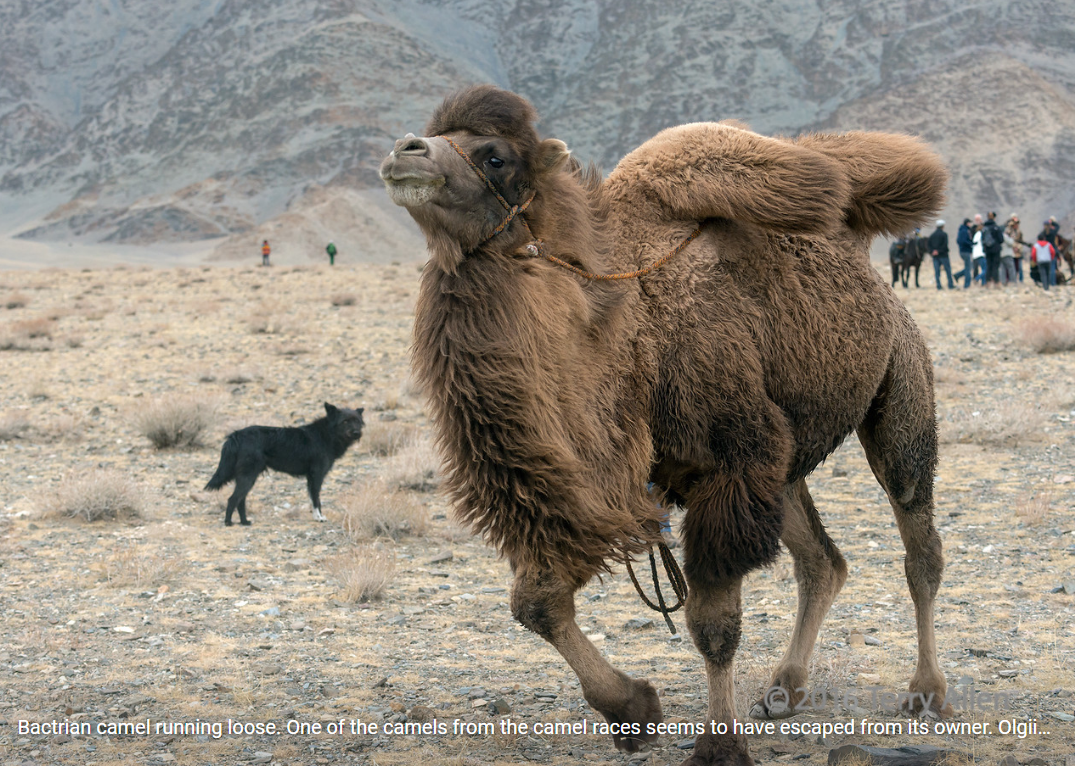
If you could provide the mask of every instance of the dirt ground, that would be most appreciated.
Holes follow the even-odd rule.
[[[627,764],[593,725],[603,721],[583,701],[575,677],[553,650],[510,618],[508,565],[453,524],[444,500],[424,481],[405,492],[421,518],[410,534],[375,541],[396,563],[382,597],[362,604],[347,598],[340,567],[372,552],[343,512],[372,486],[397,480],[396,448],[374,449],[373,442],[428,438],[429,424],[408,382],[408,345],[419,272],[419,266],[319,267],[44,270],[0,272],[0,698],[0,764],[317,764]],[[885,711],[886,694],[903,692],[917,656],[912,611],[902,572],[902,548],[888,504],[853,438],[816,471],[809,484],[830,531],[849,562],[850,576],[817,641],[810,684],[815,705],[794,719],[807,734],[754,734],[750,746],[757,762],[826,763],[831,749],[845,744],[944,746],[991,765],[1010,755],[1020,763],[1065,764],[1075,749],[1075,352],[1039,354],[1025,335],[1043,321],[1075,323],[1074,288],[938,292],[924,272],[920,289],[897,288],[930,341],[935,363],[942,449],[935,496],[947,567],[936,614],[941,664],[962,705],[950,734]],[[701,661],[692,645],[641,604],[624,572],[617,572],[579,593],[577,619],[615,666],[655,683],[673,732],[633,762],[677,765],[690,753],[692,724],[704,722],[706,693]],[[318,417],[325,402],[366,408],[367,437],[338,462],[321,492],[328,523],[312,521],[302,480],[267,473],[250,494],[251,527],[222,525],[224,493],[203,492],[226,432],[248,424],[291,425]],[[791,634],[797,596],[787,555],[745,583],[743,638],[737,658],[738,721],[760,695]],[[88,522],[49,513],[80,479],[118,476],[137,491],[141,518]],[[199,447],[157,450],[138,428],[138,419],[160,403],[186,398],[217,411]],[[826,729],[854,720],[853,734]]]

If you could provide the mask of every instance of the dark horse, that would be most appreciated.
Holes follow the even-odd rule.
[[[890,246],[889,254],[892,271],[892,284],[894,288],[898,280],[904,288],[908,288],[911,269],[914,269],[914,279],[915,287],[919,288],[919,270],[925,256],[928,252],[928,239],[919,236],[917,231],[910,236],[897,238]]]

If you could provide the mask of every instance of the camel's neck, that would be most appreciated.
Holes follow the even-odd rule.
[[[620,285],[582,284],[572,274],[535,257],[484,253],[466,258],[452,274],[431,265],[423,274],[416,314],[413,356],[416,375],[430,399],[445,462],[447,486],[464,520],[481,530],[516,565],[568,566],[568,576],[587,579],[640,535],[638,517],[646,514],[641,498],[651,458],[642,400],[630,375],[636,329],[630,323],[628,288]]]

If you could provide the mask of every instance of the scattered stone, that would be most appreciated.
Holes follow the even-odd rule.
[[[645,750],[632,754],[628,759],[627,763],[641,763],[649,760],[653,755],[653,750]]]
[[[493,715],[506,715],[512,712],[511,706],[504,697],[498,697],[498,698],[489,703],[489,712]]]
[[[682,750],[687,750],[695,748],[695,738],[678,741],[675,745],[676,748]]]
[[[1012,755],[1008,754],[999,762],[999,766],[1020,766],[1020,762]]]
[[[254,764],[259,764],[270,763],[273,757],[272,753],[264,751],[255,751],[250,758],[250,762]]]
[[[1065,594],[1070,595],[1075,595],[1075,580],[1066,580],[1062,585],[1062,590]]]
[[[262,578],[252,578],[247,581],[247,587],[253,591],[262,591],[271,587],[271,582]]]
[[[960,762],[959,759],[970,760],[969,756],[962,752],[926,745],[914,745],[895,748],[882,748],[859,745],[844,745],[829,751],[828,766],[841,766],[845,763],[868,766],[926,766],[942,763],[947,759],[953,762]]]
[[[854,632],[850,634],[848,638],[848,645],[852,647],[862,647],[866,645],[865,636],[861,633]]]
[[[278,606],[275,606],[262,610],[259,614],[267,617],[278,616],[282,613]]]
[[[483,698],[479,698],[471,701],[471,708],[478,708],[484,707],[490,704],[489,701]]]
[[[628,630],[640,630],[652,628],[655,622],[651,619],[645,618],[632,618],[625,623],[624,628]]]
[[[293,572],[312,568],[314,564],[311,560],[303,558],[293,558],[284,563],[284,571]]]
[[[1041,758],[1036,757],[1026,761],[1025,766],[1048,766],[1048,762]]]
[[[1004,670],[998,671],[997,675],[1002,678],[1009,678],[1016,677],[1020,672],[1016,669],[1008,669]]]
[[[430,707],[422,705],[416,705],[407,713],[408,721],[419,723],[427,723],[433,721],[436,716],[435,711]]]
[[[864,640],[865,644],[869,646],[882,646],[882,641],[878,638],[871,635],[865,635]]]
[[[454,557],[452,551],[444,551],[435,555],[434,557],[426,562],[431,565],[452,561]]]
[[[1070,714],[1062,712],[1051,712],[1047,713],[1052,717],[1060,721],[1067,722],[1075,722],[1075,715]]]
[[[832,470],[832,477],[837,478],[848,477],[848,472],[846,469],[834,466]]]

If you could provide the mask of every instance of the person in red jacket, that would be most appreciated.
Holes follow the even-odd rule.
[[[1052,243],[1048,241],[1043,230],[1032,247],[1031,256],[1032,262],[1037,265],[1041,283],[1047,292],[1051,284],[1055,284],[1056,251]]]
[[[263,240],[262,249],[261,247],[262,257],[262,266],[270,266],[270,258],[271,248],[269,244],[268,240]]]

